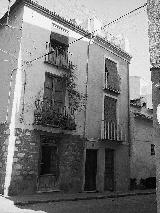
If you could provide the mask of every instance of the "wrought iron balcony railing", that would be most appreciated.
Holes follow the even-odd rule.
[[[75,130],[76,128],[74,112],[71,108],[65,106],[63,107],[58,107],[53,105],[46,101],[36,100],[35,102],[35,106],[36,108],[34,112],[34,124],[38,125],[47,126],[53,126],[51,127],[66,129],[71,130]]]
[[[126,135],[122,129],[123,128],[119,125],[113,122],[104,121],[103,119],[102,123],[101,132],[101,138],[102,140],[115,141],[122,142],[126,142]]]
[[[46,45],[46,51],[47,53],[45,57],[45,62],[46,62],[55,66],[65,69],[73,69],[73,66],[72,61],[70,61],[68,57],[68,53],[67,52],[62,50],[56,49],[53,48],[50,43],[47,42]]]

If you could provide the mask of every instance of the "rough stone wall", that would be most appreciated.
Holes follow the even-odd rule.
[[[148,13],[149,25],[148,33],[149,39],[149,45],[150,57],[150,61],[153,67],[159,67],[160,65],[160,45],[160,23],[159,25],[160,18],[159,13],[160,15],[160,1],[156,0],[148,0],[147,15]]]
[[[159,140],[160,136],[160,127],[157,118],[157,107],[160,103],[160,91],[158,87],[156,87],[156,84],[160,82],[160,1],[158,0],[148,0],[147,3],[148,7],[147,8],[147,13],[149,21],[149,29],[148,31],[149,41],[150,61],[152,66],[151,70],[152,74],[152,90],[153,110],[153,129],[154,127],[153,139],[156,146],[156,166],[157,172],[156,176],[157,182],[157,212],[159,213],[160,211],[160,162],[160,144]]]
[[[83,174],[83,165],[84,145],[84,141],[78,136],[63,134],[53,134],[45,132],[33,130],[23,130],[18,127],[15,131],[15,138],[16,136],[14,156],[12,168],[12,174],[11,181],[9,189],[9,195],[26,194],[33,194],[37,189],[37,180],[39,172],[39,166],[40,144],[40,134],[45,135],[53,138],[56,142],[58,148],[59,160],[59,174],[58,178],[59,188],[64,191],[71,191],[78,192],[82,190]]]
[[[17,194],[24,194],[22,193],[28,194],[32,193],[36,191],[36,186],[38,171],[39,148],[38,140],[36,138],[36,132],[34,131],[27,130],[23,130],[19,128],[18,127],[15,131],[16,140],[15,145],[15,149],[13,162],[12,171],[12,176],[11,183],[9,189],[9,193],[10,195]]]
[[[156,170],[157,188],[157,205],[158,207],[157,212],[159,213],[160,211],[160,176],[160,124],[158,123],[157,116],[157,108],[160,103],[160,89],[155,86],[158,82],[160,79],[160,68],[152,68],[151,70],[152,74],[153,92],[152,96],[153,100],[153,129],[154,127],[153,134],[153,139],[155,146],[156,165]]]
[[[9,128],[8,124],[1,123],[0,126],[0,193],[2,193],[3,195],[4,185],[5,178],[6,168],[7,152],[8,144]]]
[[[60,160],[59,171],[60,169],[59,185],[60,189],[64,190],[65,191],[71,191],[78,192],[82,191],[83,173],[83,169],[84,145],[84,141],[78,136],[69,135],[65,135],[62,139],[60,145]]]

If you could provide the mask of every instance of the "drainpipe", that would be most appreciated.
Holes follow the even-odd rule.
[[[89,68],[89,61],[90,47],[92,40],[92,34],[91,37],[88,43],[87,48],[87,54],[86,69],[86,76],[85,91],[85,103],[84,118],[84,128],[83,137],[86,138],[86,134],[87,120],[87,109],[88,93],[88,84]]]
[[[129,151],[128,149],[129,155],[129,190],[130,188],[130,176],[131,170],[130,172],[131,164],[131,140],[130,135],[131,137],[130,130],[131,132],[130,127],[130,90],[129,75],[129,63],[127,63],[128,71],[128,141]]]
[[[90,47],[92,39],[92,34],[91,36],[87,46],[87,54],[86,69],[86,76],[85,91],[85,103],[84,118],[84,127],[83,131],[84,145],[84,149],[83,164],[84,162],[83,167],[83,180],[82,191],[84,191],[85,181],[85,170],[86,154],[86,135],[87,119],[87,108],[88,92],[88,83],[89,67],[89,61]]]

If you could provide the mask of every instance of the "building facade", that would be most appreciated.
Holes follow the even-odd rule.
[[[65,19],[32,1],[28,0],[18,1],[11,7],[9,21],[6,27],[7,13],[1,20],[0,35],[0,46],[5,52],[0,51],[1,65],[1,92],[2,101],[0,105],[1,135],[0,139],[1,145],[0,161],[1,165],[0,172],[0,190],[2,194],[29,194],[38,191],[49,191],[58,190],[79,192],[83,191],[128,190],[129,184],[129,137],[128,133],[129,123],[129,63],[131,58],[126,52],[103,37],[96,35],[91,39],[91,33],[74,23]]]
[[[160,69],[159,52],[160,54],[159,47],[159,16],[160,12],[159,5],[159,1],[155,1],[148,0],[147,3],[147,12],[149,23],[148,33],[149,39],[149,48],[150,56],[151,70],[150,68],[151,73],[152,89],[153,99],[152,97],[153,103],[153,127],[154,129],[153,136],[156,149],[156,177],[157,183],[156,192],[157,198],[156,196],[157,204],[157,212],[160,212],[160,162],[160,145],[159,141],[160,135],[160,126],[159,128],[160,120],[159,110],[160,98],[159,86],[160,80]]]
[[[141,97],[141,98],[131,100],[130,103],[130,108],[131,112],[130,116],[131,144],[131,162],[130,166],[131,172],[131,188],[144,187],[151,187],[149,188],[155,187],[156,168],[155,161],[155,146],[153,140],[153,109],[150,109],[146,107],[147,105],[146,101],[147,102],[145,98]]]

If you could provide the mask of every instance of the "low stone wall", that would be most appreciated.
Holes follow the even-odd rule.
[[[7,124],[1,123],[0,126],[0,193],[4,194],[4,186],[6,170],[7,153],[8,143],[9,129],[9,125]]]

